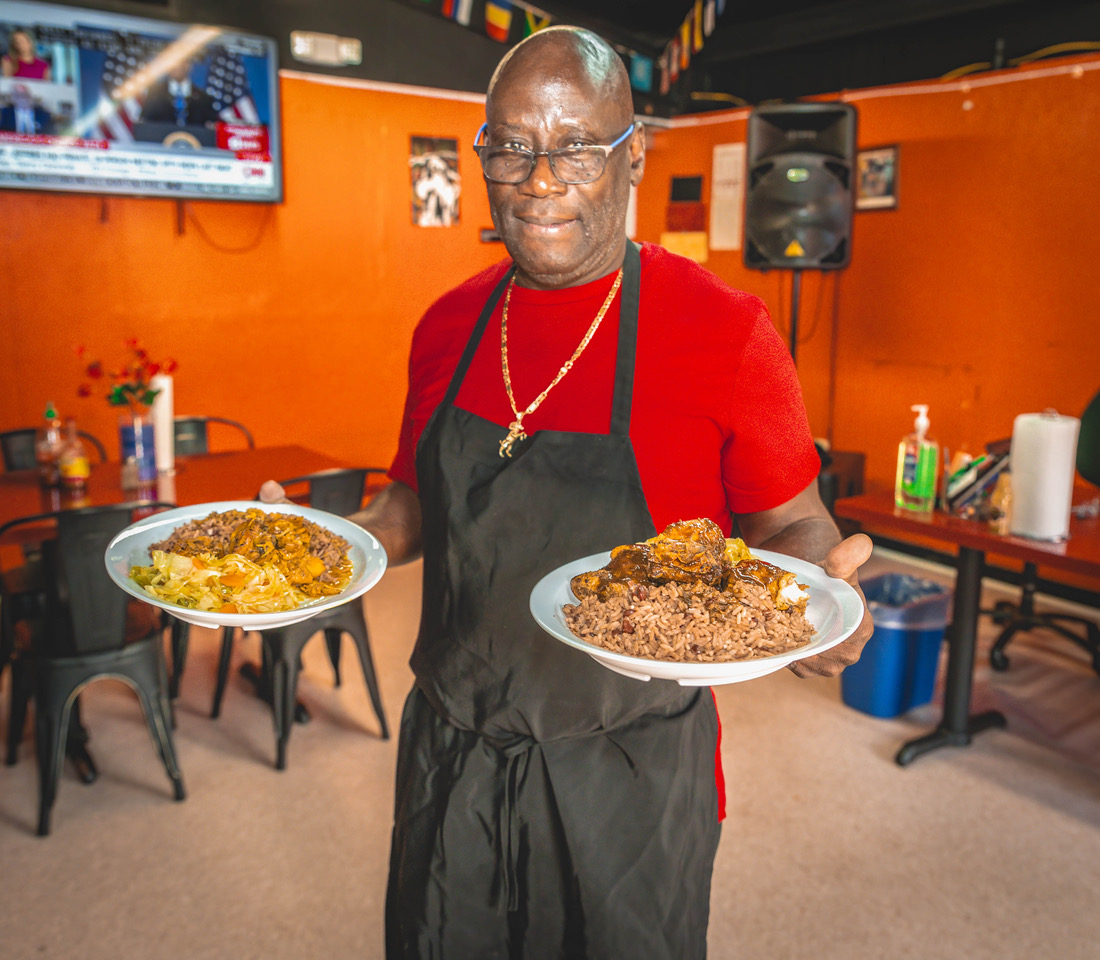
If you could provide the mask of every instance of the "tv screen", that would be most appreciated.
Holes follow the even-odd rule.
[[[273,39],[215,26],[177,23],[36,2],[3,2],[0,9],[0,187],[108,194],[279,202],[282,198],[282,181],[276,44]]]

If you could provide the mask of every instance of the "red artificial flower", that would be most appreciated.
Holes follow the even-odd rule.
[[[106,373],[111,383],[106,398],[111,405],[127,405],[136,410],[152,403],[159,391],[150,386],[151,379],[161,372],[170,373],[176,369],[176,361],[172,359],[159,363],[152,360],[137,338],[127,338],[123,343],[133,355],[132,359],[121,367]],[[106,375],[102,361],[96,360],[86,365],[84,375],[93,381],[102,379]],[[83,383],[78,389],[78,396],[86,397],[94,394],[91,383]],[[82,345],[76,348],[77,357],[83,359],[86,348]]]

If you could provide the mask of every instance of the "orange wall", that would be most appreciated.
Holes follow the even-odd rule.
[[[978,452],[986,442],[1011,435],[1014,416],[1053,407],[1065,414],[1079,414],[1100,385],[1100,319],[1093,290],[1100,260],[1100,60],[1094,57],[1056,60],[952,83],[930,83],[852,92],[844,97],[859,109],[859,147],[899,145],[899,207],[891,211],[857,211],[854,218],[852,266],[836,273],[803,273],[798,364],[814,434],[831,438],[836,448],[866,452],[868,485],[892,487],[897,443],[912,425],[911,403],[929,403],[934,436],[949,448]],[[654,136],[647,162],[647,201],[640,204],[639,232],[653,238],[662,228],[671,176],[704,174],[704,199],[709,198],[711,150],[715,144],[744,141],[747,111],[734,111],[720,123],[684,119]],[[738,252],[714,252],[706,265],[729,282],[763,296],[784,332],[789,321],[790,274],[745,270]]]
[[[176,413],[225,415],[247,423],[260,443],[299,442],[357,463],[387,466],[395,449],[404,392],[405,367],[412,328],[423,309],[457,280],[505,255],[500,244],[481,244],[478,229],[492,226],[473,151],[460,150],[460,170],[468,182],[456,228],[417,228],[411,222],[408,162],[410,135],[455,136],[463,148],[470,144],[485,112],[481,103],[282,78],[286,203],[269,207],[233,203],[189,202],[183,236],[178,234],[175,201],[113,198],[106,201],[104,223],[99,198],[0,191],[0,429],[36,423],[48,398],[117,450],[117,410],[98,397],[77,399],[81,372],[72,348],[79,343],[109,364],[124,359],[123,339],[138,335],[155,359],[171,355],[179,361],[174,384]]]
[[[356,463],[387,464],[395,447],[410,332],[424,307],[450,285],[504,255],[502,246],[480,243],[477,232],[491,221],[469,144],[483,116],[481,103],[363,87],[330,85],[293,75],[282,77],[287,202],[274,207],[189,201],[184,234],[177,234],[175,202],[0,192],[0,430],[36,422],[48,398],[114,445],[115,411],[99,399],[76,399],[80,372],[71,348],[80,342],[107,361],[121,356],[123,338],[139,335],[154,356],[174,355],[180,363],[175,385],[177,412],[230,415],[249,424],[260,443],[301,442]],[[841,272],[803,274],[798,359],[813,430],[840,448],[866,452],[869,485],[890,486],[897,441],[911,424],[910,403],[929,402],[934,434],[952,449],[1009,435],[1015,414],[1050,407],[1077,414],[1100,384],[1100,348],[1091,279],[1100,258],[1100,189],[1096,176],[1100,57],[1046,62],[1001,75],[974,76],[969,83],[913,85],[847,94],[859,110],[859,143],[900,145],[900,208],[855,214],[852,266]],[[712,145],[744,140],[746,111],[680,121],[652,135],[646,177],[639,194],[638,238],[656,241],[662,231],[671,176],[702,174],[708,200]],[[466,188],[459,227],[430,229],[411,226],[406,159],[409,135],[457,136]],[[728,281],[763,296],[784,334],[790,309],[790,274],[745,270],[738,252],[714,252],[707,265]]]

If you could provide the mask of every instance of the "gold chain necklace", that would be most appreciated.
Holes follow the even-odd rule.
[[[586,348],[609,308],[621,284],[624,272],[620,269],[606,298],[592,323],[572,355],[563,365],[552,381],[528,406],[523,412],[519,411],[514,397],[510,375],[507,345],[507,323],[511,292],[514,285],[514,275],[508,286],[502,311],[501,342],[502,370],[507,394],[515,419],[510,425],[507,436],[500,442],[499,456],[511,458],[514,444],[527,438],[522,422],[524,417],[533,413],[545,399],[550,391],[563,379]]]

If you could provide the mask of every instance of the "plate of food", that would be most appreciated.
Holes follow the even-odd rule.
[[[225,501],[178,508],[156,513],[129,526],[111,541],[104,558],[111,579],[125,592],[191,624],[208,627],[241,627],[247,630],[269,629],[304,620],[322,611],[355,600],[377,583],[388,565],[385,550],[372,534],[343,517],[295,504],[270,504],[257,501]]]
[[[530,609],[535,621],[551,636],[585,653],[610,670],[639,680],[670,679],[684,685],[718,685],[752,679],[773,672],[792,662],[824,652],[849,637],[863,619],[864,605],[857,591],[846,582],[827,576],[821,566],[771,551],[747,548],[740,539],[727,539],[711,520],[689,520],[670,525],[662,534],[643,542],[621,546],[567,563],[544,576],[531,592]]]

